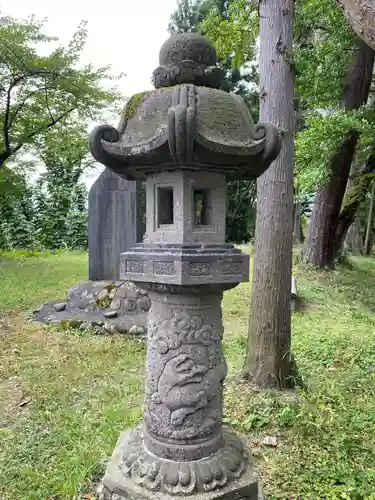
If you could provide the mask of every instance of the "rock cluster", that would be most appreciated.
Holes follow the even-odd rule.
[[[151,305],[147,292],[138,288],[132,283],[125,281],[87,281],[70,289],[66,299],[47,303],[32,313],[32,318],[36,321],[52,324],[58,324],[68,327],[78,327],[84,331],[94,327],[96,331],[111,333],[128,333],[132,335],[142,336],[146,335],[147,313]]]

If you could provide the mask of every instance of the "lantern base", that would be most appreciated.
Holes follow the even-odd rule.
[[[201,460],[186,462],[176,462],[159,458],[149,453],[144,445],[142,437],[142,427],[122,433],[115,448],[101,485],[100,500],[119,500],[123,499],[138,500],[166,500],[177,496],[187,497],[197,500],[211,500],[220,499],[225,500],[240,499],[259,500],[260,496],[257,480],[253,473],[248,460],[249,453],[244,446],[241,439],[228,428],[224,428],[224,447],[215,454]]]

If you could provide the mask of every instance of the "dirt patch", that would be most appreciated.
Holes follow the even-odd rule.
[[[31,400],[24,391],[21,377],[14,376],[0,382],[0,427],[7,427],[10,419],[14,419],[16,415],[24,410]]]

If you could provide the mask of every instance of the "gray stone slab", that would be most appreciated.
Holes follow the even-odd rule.
[[[89,280],[119,280],[119,262],[120,254],[136,244],[136,183],[125,180],[107,168],[101,174],[91,188],[89,194],[88,236],[89,258]]]

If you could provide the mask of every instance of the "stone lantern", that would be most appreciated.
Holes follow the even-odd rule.
[[[152,304],[148,314],[148,345],[146,367],[145,416],[141,426],[121,434],[103,480],[102,499],[115,500],[126,498],[162,499],[174,496],[195,496],[201,498],[258,498],[258,484],[251,471],[250,453],[239,436],[222,424],[222,394],[227,368],[221,347],[223,332],[221,305],[223,292],[249,279],[249,257],[225,241],[225,215],[226,181],[234,179],[255,179],[264,172],[278,155],[281,143],[277,129],[267,124],[254,125],[244,101],[237,96],[218,90],[224,76],[217,66],[215,50],[205,38],[196,34],[173,35],[160,49],[160,66],[152,73],[155,90],[134,96],[118,130],[105,124],[97,127],[90,136],[90,150],[96,159],[126,179],[146,181],[147,227],[144,241],[120,255],[120,279],[130,280],[148,292]]]

